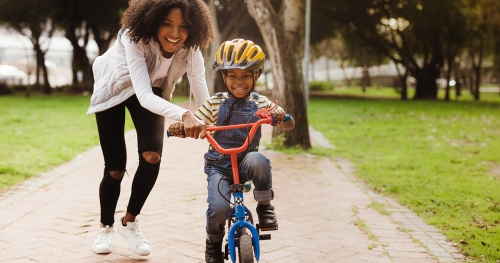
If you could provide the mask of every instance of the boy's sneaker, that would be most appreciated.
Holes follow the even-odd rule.
[[[131,250],[136,254],[142,256],[146,256],[150,254],[151,250],[148,242],[147,242],[139,228],[138,221],[132,222],[127,222],[127,226],[123,226],[120,219],[120,222],[117,227],[118,233],[128,241]]]
[[[278,225],[276,217],[274,210],[274,206],[270,205],[258,205],[256,210],[257,210],[258,217],[259,221],[259,228],[264,231],[278,230]]]
[[[98,254],[106,254],[111,253],[112,245],[112,240],[114,232],[114,230],[112,226],[107,226],[103,227],[101,225],[98,232],[98,236],[93,245],[93,251]]]
[[[206,263],[224,263],[222,248],[222,240],[218,242],[211,242],[208,240],[206,240],[206,244],[205,259]]]

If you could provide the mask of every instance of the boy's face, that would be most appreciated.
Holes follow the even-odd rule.
[[[252,71],[249,69],[228,69],[227,75],[223,75],[226,85],[228,89],[234,96],[238,98],[242,98],[246,96],[251,90],[255,82],[258,78],[260,74],[253,74],[256,76],[252,76]]]

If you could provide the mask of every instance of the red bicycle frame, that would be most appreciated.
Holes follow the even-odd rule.
[[[254,114],[261,119],[253,123],[232,125],[222,126],[214,126],[206,128],[206,138],[210,143],[219,153],[226,154],[230,154],[231,158],[233,176],[234,184],[240,184],[240,180],[238,171],[237,158],[237,154],[246,150],[249,144],[253,139],[258,127],[263,124],[271,124],[274,122],[273,118],[270,113],[271,109],[260,109]],[[210,133],[212,131],[225,130],[234,129],[238,128],[251,128],[249,132],[248,136],[244,143],[239,148],[233,148],[229,149],[223,148],[216,142]]]

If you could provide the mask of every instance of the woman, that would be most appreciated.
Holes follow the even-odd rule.
[[[105,162],[104,175],[99,188],[101,212],[101,224],[93,249],[95,253],[111,253],[112,245],[114,215],[120,191],[120,184],[126,169],[126,149],[124,135],[125,107],[129,111],[137,132],[139,164],[132,183],[132,190],[126,213],[116,228],[118,232],[127,240],[133,252],[142,256],[150,255],[151,248],[140,230],[136,219],[156,181],[159,172],[164,134],[164,118],[183,121],[186,128],[187,137],[204,138],[205,124],[198,119],[189,111],[169,102],[177,80],[186,72],[196,102],[199,107],[209,96],[205,78],[204,62],[200,49],[204,49],[215,40],[215,36],[209,9],[202,0],[131,0],[122,20],[122,26],[115,43],[106,53],[96,59],[93,66],[95,80],[94,89],[88,114],[95,113],[101,146]]]

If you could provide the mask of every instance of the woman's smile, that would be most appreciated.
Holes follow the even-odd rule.
[[[189,34],[186,23],[183,16],[182,11],[178,8],[173,8],[170,12],[165,18],[165,19],[160,25],[157,36],[162,53],[163,57],[170,58],[187,38]]]

